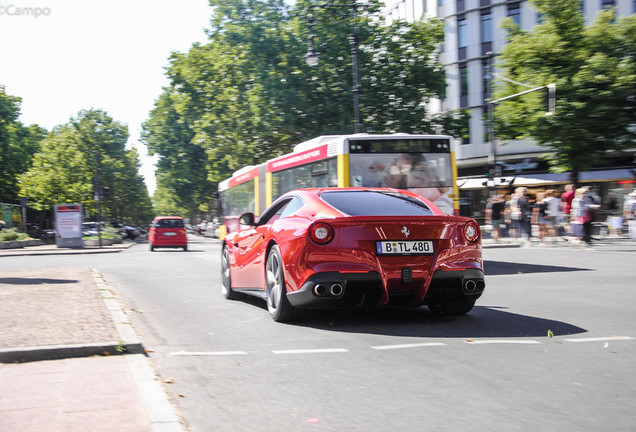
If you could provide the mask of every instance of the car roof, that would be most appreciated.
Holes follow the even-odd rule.
[[[154,220],[173,219],[183,219],[182,217],[176,216],[158,216],[157,218],[156,216]]]

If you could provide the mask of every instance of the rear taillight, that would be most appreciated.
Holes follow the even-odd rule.
[[[333,239],[334,233],[333,228],[328,224],[324,222],[316,222],[310,226],[309,231],[309,236],[315,243],[323,245],[329,243]]]
[[[465,224],[464,229],[464,234],[467,240],[471,242],[475,242],[479,240],[480,236],[480,229],[478,224],[474,221],[470,221]]]

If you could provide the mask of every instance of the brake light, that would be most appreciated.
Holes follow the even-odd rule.
[[[323,245],[329,243],[333,239],[334,233],[333,228],[328,224],[324,222],[316,222],[310,226],[309,231],[309,236],[315,243]]]
[[[464,234],[467,240],[471,242],[475,242],[479,240],[480,236],[480,231],[479,227],[475,221],[470,221],[465,224],[464,229]]]

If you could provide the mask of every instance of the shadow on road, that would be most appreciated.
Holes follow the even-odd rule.
[[[585,333],[587,330],[564,322],[512,313],[495,306],[476,306],[469,314],[462,316],[438,316],[430,313],[426,307],[412,309],[384,308],[373,311],[310,311],[293,323],[295,325],[339,332],[384,335],[410,337],[447,338],[479,338],[546,337],[550,330],[555,336]]]
[[[31,278],[9,277],[0,278],[0,284],[23,285],[28,285],[51,284],[63,284],[78,283],[78,280],[55,279],[43,278]]]
[[[543,265],[529,264],[514,262],[493,261],[485,260],[484,265],[486,276],[521,274],[538,273],[561,272],[589,271],[593,271],[594,269],[574,267]]]

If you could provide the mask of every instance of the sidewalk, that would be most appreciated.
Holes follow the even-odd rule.
[[[0,381],[2,385],[0,396],[0,431],[161,431],[180,432],[184,430],[175,411],[144,353],[144,348],[111,290],[96,271],[89,269],[52,268],[46,269],[0,270],[0,321],[4,327],[0,335]],[[37,249],[41,252],[48,246],[37,246],[24,249]]]

